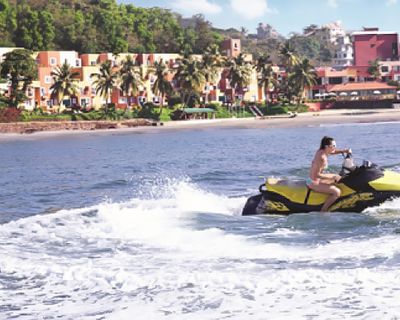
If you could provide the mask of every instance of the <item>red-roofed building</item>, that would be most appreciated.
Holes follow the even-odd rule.
[[[336,85],[332,87],[330,91],[335,93],[339,101],[341,99],[348,100],[350,96],[352,100],[357,100],[392,99],[396,98],[396,86],[392,86],[382,82],[373,81],[369,82],[358,82],[342,84]]]

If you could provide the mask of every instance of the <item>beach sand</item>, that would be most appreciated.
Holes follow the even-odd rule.
[[[400,122],[400,109],[363,109],[359,110],[351,109],[345,109],[341,110],[327,110],[316,112],[301,113],[294,117],[290,117],[286,115],[275,116],[271,116],[263,118],[237,118],[223,119],[172,121],[160,123],[156,126],[143,126],[128,128],[93,130],[95,131],[84,130],[46,131],[36,132],[31,134],[5,133],[0,134],[0,141],[19,139],[29,139],[44,138],[63,135],[76,135],[85,134],[106,135],[112,133],[160,133],[171,130],[187,130],[213,128],[266,128],[287,128],[336,124],[366,123],[389,122]]]

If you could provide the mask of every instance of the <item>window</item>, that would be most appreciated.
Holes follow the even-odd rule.
[[[330,78],[329,79],[329,84],[339,84],[343,83],[343,81],[342,77],[332,77]]]
[[[91,62],[90,60],[90,65],[92,66],[96,66],[96,61],[92,60]]]
[[[57,59],[53,57],[51,57],[50,60],[50,65],[54,65],[52,66],[57,65]]]
[[[52,82],[52,77],[50,76],[45,76],[45,83],[47,84],[51,84]]]
[[[71,105],[71,100],[69,99],[64,99],[63,101],[63,105],[66,107],[70,107]]]
[[[399,43],[396,42],[392,43],[392,53],[393,57],[397,57],[398,53],[398,44]]]
[[[389,67],[387,66],[381,66],[381,72],[386,72],[384,73],[389,72]]]
[[[82,107],[85,107],[89,105],[89,98],[81,98],[81,102],[80,100],[81,103],[80,103]]]

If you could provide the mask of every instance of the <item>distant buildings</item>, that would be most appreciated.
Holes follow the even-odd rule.
[[[261,40],[272,39],[270,38],[276,39],[280,37],[280,35],[271,25],[262,23],[259,23],[257,29],[257,40]]]
[[[337,44],[338,39],[346,35],[346,31],[343,29],[341,21],[335,21],[337,22],[332,22],[328,24],[320,26],[315,25],[311,25],[305,28],[303,32],[304,36],[312,36],[318,38],[320,42],[325,43]]]
[[[353,45],[351,41],[350,36],[346,34],[346,35],[338,37],[337,40],[336,45],[336,49],[333,61],[333,66],[336,68],[341,68],[353,65]]]

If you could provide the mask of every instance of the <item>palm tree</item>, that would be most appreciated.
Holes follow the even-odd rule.
[[[293,72],[289,76],[289,83],[297,94],[298,100],[298,104],[300,103],[305,87],[310,87],[316,83],[317,74],[316,73],[313,66],[310,64],[308,59],[303,59],[300,63],[295,66]]]
[[[277,81],[275,77],[275,73],[273,70],[272,66],[272,62],[269,56],[260,56],[257,61],[255,68],[258,73],[258,85],[264,89],[265,97],[265,103],[267,107],[268,101],[268,90],[272,87],[270,86],[275,86],[277,85]]]
[[[288,73],[291,72],[292,68],[298,64],[299,64],[300,60],[294,48],[289,40],[287,40],[281,47],[279,51],[283,65],[284,65]]]
[[[135,63],[129,54],[122,63],[122,67],[119,71],[119,75],[121,80],[120,87],[125,96],[129,97],[137,95],[137,93],[139,90],[139,86],[143,84],[143,82],[140,71],[135,68]],[[128,104],[130,107],[130,98]]]
[[[226,61],[225,57],[222,57],[219,51],[218,46],[215,45],[208,48],[203,56],[202,62],[202,66],[205,76],[207,83],[213,83],[213,84],[217,82],[220,75],[221,68],[226,65]],[[208,93],[206,96],[206,102],[208,102]]]
[[[228,63],[229,70],[228,77],[230,80],[230,85],[235,91],[242,90],[250,84],[252,71],[252,67],[250,63],[246,62],[243,54],[242,53]]]
[[[53,83],[49,90],[52,90],[51,96],[53,99],[56,98],[61,108],[63,104],[63,100],[65,96],[70,96],[76,94],[77,90],[78,90],[76,81],[76,77],[79,76],[79,72],[74,72],[69,64],[66,61],[61,67],[57,67],[54,71],[51,72],[51,76],[53,77]]]
[[[116,86],[117,78],[118,80],[118,75],[112,71],[111,61],[108,60],[101,64],[100,69],[100,73],[95,73],[90,76],[96,79],[93,81],[93,85],[95,85],[96,94],[100,93],[101,96],[106,99],[105,112],[108,113],[108,105],[112,89]]]
[[[182,58],[179,62],[178,60],[179,65],[176,73],[174,77],[178,84],[180,89],[182,100],[186,106],[191,98],[196,95],[200,94],[203,89],[206,82],[206,78],[200,62],[190,57],[188,58]]]
[[[368,73],[376,80],[376,79],[380,78],[381,75],[380,72],[379,58],[374,59],[376,60],[369,61]]]
[[[154,70],[156,78],[152,88],[154,94],[158,96],[161,95],[161,100],[159,113],[159,117],[161,116],[163,108],[164,100],[165,96],[171,94],[173,90],[172,86],[170,82],[167,78],[169,71],[167,66],[162,60],[159,62],[155,62],[154,65]]]

